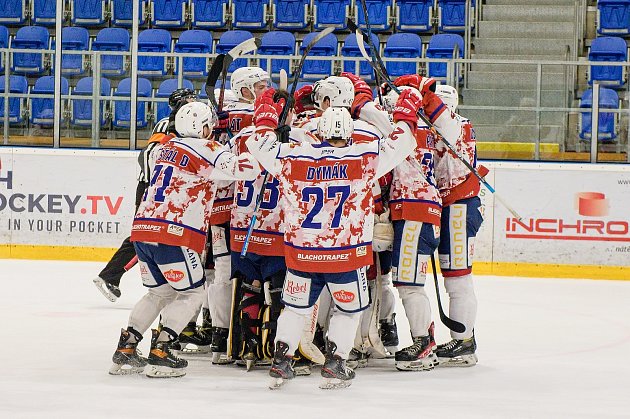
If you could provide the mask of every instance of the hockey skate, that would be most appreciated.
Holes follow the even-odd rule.
[[[289,380],[295,378],[295,372],[292,366],[293,361],[291,356],[287,354],[289,348],[287,344],[281,341],[277,341],[275,347],[274,356],[269,374],[272,378],[269,384],[269,388],[272,390],[278,389],[284,385]]]
[[[463,340],[454,339],[447,343],[438,346],[435,352],[437,356],[440,367],[470,367],[476,365],[478,361],[478,359],[475,353],[477,348],[474,332],[471,338]]]
[[[142,373],[147,364],[147,360],[140,356],[137,346],[142,339],[142,335],[141,335],[133,329],[129,330],[122,329],[117,348],[112,358],[113,364],[109,371],[109,375],[128,375],[138,373]]]
[[[390,354],[393,354],[398,351],[399,340],[398,336],[396,323],[395,318],[396,314],[394,313],[391,318],[391,320],[383,319],[379,320],[380,327],[379,332],[382,343]]]
[[[99,290],[109,301],[114,302],[121,296],[121,292],[118,286],[112,284],[106,281],[99,277],[96,277],[93,281],[96,286]]]
[[[211,345],[212,359],[212,364],[217,364],[221,365],[226,364],[230,364],[235,361],[227,357],[227,344],[228,342],[229,328],[212,327],[212,341]]]
[[[241,356],[241,360],[245,365],[247,371],[250,371],[254,365],[259,365],[259,361],[260,359],[258,355],[260,347],[259,342],[257,338],[253,336],[249,336],[245,335],[244,338],[242,355]]]
[[[194,322],[190,322],[179,335],[178,340],[180,347],[179,351],[186,355],[190,355],[209,354],[211,351],[212,336],[200,327],[197,326]]]
[[[360,350],[356,348],[353,348],[350,353],[347,362],[347,366],[352,369],[363,368],[368,366],[368,362],[369,354]]]
[[[153,336],[151,344],[151,349],[147,360],[150,367],[146,373],[147,377],[154,378],[171,378],[184,376],[186,373],[185,369],[189,363],[186,360],[178,358],[173,352],[172,347],[175,339],[167,341],[157,341],[159,334],[157,330],[152,330]]]
[[[322,368],[321,373],[323,379],[319,387],[321,389],[332,389],[345,388],[350,386],[355,376],[355,372],[346,365],[346,360],[336,354],[337,347],[335,343],[328,340],[326,354],[326,360]]]
[[[413,341],[412,345],[401,350],[395,353],[395,367],[400,371],[425,371],[434,369],[438,362],[437,358],[433,351],[435,347],[434,332],[434,325],[432,322],[427,336],[412,337]]]

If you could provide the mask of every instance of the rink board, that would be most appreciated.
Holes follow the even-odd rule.
[[[475,272],[483,274],[616,279],[630,279],[630,168],[626,165],[484,162],[491,170],[486,179],[522,218],[519,222],[484,188],[481,193],[485,221],[474,245]],[[137,152],[125,151],[2,148],[0,152],[0,258],[79,260],[107,260],[129,232],[133,214],[136,181],[138,173]]]

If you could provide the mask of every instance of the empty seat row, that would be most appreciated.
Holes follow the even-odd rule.
[[[331,26],[346,30],[346,17],[353,17],[363,27],[365,20],[360,2],[352,0],[137,0],[139,5],[139,25],[149,23],[154,27],[181,28],[189,22],[193,28],[206,28],[213,29],[226,28],[231,20],[233,29],[262,29],[267,27],[270,20],[273,28],[297,30],[304,29],[312,23],[316,30]],[[433,17],[437,16],[439,32],[464,32],[466,24],[466,0],[366,0],[371,27],[376,31],[390,31],[394,22],[397,29],[402,31],[427,32],[433,29]],[[132,0],[68,0],[63,3],[65,14],[73,25],[88,26],[104,26],[109,18],[114,26],[129,27],[132,22]],[[29,15],[34,25],[55,25],[57,0],[0,0],[0,24],[24,25]],[[476,0],[470,0],[473,8]]]
[[[190,30],[182,32],[174,44],[169,31],[162,29],[147,29],[138,34],[138,71],[140,75],[164,75],[168,73],[167,60],[162,53],[213,54],[213,38],[211,32],[204,30]],[[64,51],[100,51],[129,52],[130,40],[128,30],[120,28],[107,28],[100,30],[91,44],[87,29],[80,27],[67,27],[62,29],[62,47]],[[292,55],[303,52],[305,47],[318,33],[307,34],[297,50],[295,37],[291,32],[271,31],[262,36],[259,53],[265,55]],[[389,36],[383,52],[384,57],[395,58],[418,58],[423,56],[422,39],[415,33],[398,33]],[[346,35],[339,55],[337,35],[330,34],[311,49],[310,56],[333,57],[361,57],[355,34]],[[458,34],[437,34],[431,37],[426,53],[427,58],[453,58],[457,47],[458,57],[464,57],[464,39]],[[20,28],[11,43],[12,48],[41,49],[55,48],[51,44],[48,29],[36,26]],[[15,52],[13,56],[12,72],[23,74],[39,74],[46,70],[42,53]],[[125,56],[118,54],[102,54],[100,69],[103,76],[124,76],[127,72]],[[186,56],[181,59],[183,74],[188,77],[207,77],[209,59],[202,56]],[[214,53],[226,53],[244,40],[254,37],[250,32],[241,30],[225,31],[214,48]],[[309,79],[324,77],[333,73],[332,60],[307,60],[304,66],[303,77]],[[86,68],[85,54],[62,54],[62,75],[79,75],[84,73]],[[417,62],[387,62],[387,68],[392,76],[417,72]],[[283,69],[291,74],[289,59],[271,59],[271,68],[268,68],[268,59],[260,59],[261,67],[276,75]],[[429,63],[429,74],[434,77],[446,77],[446,63]],[[360,58],[360,75],[372,79],[373,73],[368,63]],[[344,71],[356,72],[356,61],[344,60]],[[229,71],[248,64],[244,58],[233,61]],[[0,44],[8,42],[8,30],[0,26],[0,38],[7,37]],[[373,36],[374,45],[379,45],[378,37]],[[176,64],[173,73],[178,74],[180,67]]]
[[[615,141],[618,135],[619,114],[605,111],[607,109],[619,109],[620,105],[619,96],[615,90],[604,88],[600,88],[599,99],[598,130],[598,140],[605,143]],[[582,140],[591,141],[593,128],[592,125],[592,116],[591,109],[593,105],[593,93],[592,89],[588,89],[581,94],[580,104],[580,108],[587,108],[589,111],[580,112],[579,123],[579,136]]]
[[[10,93],[29,95],[30,107],[30,116],[29,121],[34,124],[50,128],[54,123],[54,76],[45,76],[36,80],[34,85],[29,91],[27,78],[20,76],[10,76]],[[94,78],[86,77],[79,80],[71,93],[73,97],[70,101],[70,124],[76,127],[92,127],[92,100],[80,96],[93,96]],[[138,77],[137,90],[139,98],[164,98],[154,106],[156,121],[167,116],[170,111],[168,104],[168,98],[173,91],[179,87],[177,79],[164,80],[154,93],[150,80]],[[112,126],[116,128],[126,128],[130,126],[131,115],[130,100],[111,100],[112,114]],[[110,81],[106,78],[100,78],[100,96],[131,97],[131,78],[124,79],[112,90]],[[10,97],[8,119],[10,124],[15,125],[26,123],[24,117],[27,97]],[[138,100],[137,105],[137,128],[146,128],[150,119],[146,101]],[[100,103],[100,122],[103,127],[107,122],[104,111],[109,100],[104,98]],[[61,94],[66,95],[70,94],[68,79],[61,77]],[[4,98],[0,97],[0,124],[4,124]],[[194,89],[192,81],[183,79],[183,87]],[[5,78],[0,77],[0,93],[5,93]],[[45,98],[37,97],[31,98],[30,95],[49,95]],[[68,122],[62,116],[62,123]]]

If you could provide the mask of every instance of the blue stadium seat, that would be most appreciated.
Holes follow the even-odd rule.
[[[8,28],[4,26],[0,26],[0,48],[8,48],[9,46],[9,33]],[[0,73],[4,74],[5,59],[6,55],[4,55],[4,53],[0,59]]]
[[[293,34],[289,32],[279,31],[272,31],[264,34],[261,40],[261,45],[258,51],[260,54],[267,55],[293,55],[295,52],[295,38]],[[273,75],[278,75],[281,69],[284,69],[289,76],[291,72],[288,60],[271,59],[271,69],[270,73]],[[265,70],[269,71],[267,68],[267,59],[260,59],[260,67]]]
[[[374,32],[387,31],[391,29],[390,18],[392,15],[394,4],[393,0],[366,0],[366,5],[368,12],[370,27]],[[357,22],[358,26],[365,29],[367,27],[365,23],[365,18],[362,7],[359,1],[356,2],[357,14]]]
[[[458,57],[463,59],[464,51],[464,40],[459,34],[435,34],[430,39],[426,53],[426,58],[454,58],[456,45],[458,49]],[[445,79],[447,76],[447,63],[437,62],[431,62],[428,66],[428,76],[440,79]],[[455,67],[455,73],[458,79],[460,77],[458,64]]]
[[[93,92],[93,77],[87,77],[79,80],[72,93],[73,98],[71,101],[72,111],[71,124],[76,126],[87,127],[91,127],[93,119],[92,114],[92,99],[80,99],[76,96],[92,96]],[[105,78],[100,78],[100,96],[109,96],[111,93],[111,85],[109,80]],[[100,100],[100,116],[101,126],[105,125],[107,121],[104,115],[105,100]]]
[[[89,47],[89,33],[87,29],[83,27],[62,27],[62,50],[83,51],[87,51]],[[83,74],[85,70],[84,61],[85,55],[66,54],[62,54],[62,74],[67,75],[76,75]]]
[[[0,23],[5,24],[21,24],[25,22],[27,13],[26,6],[26,0],[0,0]]]
[[[54,125],[54,76],[45,76],[40,78],[36,81],[34,86],[29,94],[50,95],[50,98],[31,98],[31,105],[30,120],[32,124],[43,126],[50,126]],[[69,84],[67,79],[61,76],[61,95],[69,95]],[[62,111],[61,118],[61,123],[66,122]]]
[[[32,0],[31,4],[32,12],[32,16],[31,20],[33,24],[38,25],[45,25],[54,26],[56,21],[56,0]]]
[[[383,56],[389,58],[419,58],[422,54],[422,40],[418,35],[411,33],[398,33],[390,36],[387,41],[384,51]],[[390,76],[399,76],[407,74],[418,74],[417,62],[386,62],[386,68]]]
[[[374,73],[369,63],[363,59],[358,46],[356,36],[353,32],[345,38],[344,43],[341,49],[341,55],[344,57],[362,57],[359,61],[359,75],[363,78],[368,81],[372,80]],[[356,74],[356,62],[351,60],[344,60],[343,71]],[[379,49],[380,42],[378,36],[372,32],[372,43]],[[370,53],[370,49],[369,45],[365,44],[365,47],[368,53]]]
[[[178,88],[178,83],[177,79],[169,79],[162,81],[157,90],[155,97],[158,98],[168,98],[172,92]],[[156,117],[156,121],[168,116],[171,112],[170,108],[168,104],[168,100],[165,101],[157,102]],[[188,80],[184,79],[182,86],[184,88],[188,88],[194,91],[194,87],[192,82]]]
[[[187,53],[196,53],[201,54],[212,53],[212,36],[210,32],[205,30],[189,30],[182,32],[174,47],[174,52]],[[207,57],[183,57],[183,75],[194,77],[202,77],[207,75],[208,61]],[[179,60],[175,61],[175,75],[179,70]]]
[[[71,0],[71,21],[73,25],[84,26],[102,26],[105,22],[106,1],[100,0]]]
[[[227,17],[229,4],[229,0],[191,0],[191,20],[193,28],[219,29],[227,26]]]
[[[333,27],[339,29],[347,29],[346,18],[350,16],[351,0],[313,0],[314,29],[321,30],[327,27]]]
[[[99,31],[96,38],[92,43],[91,49],[95,51],[130,51],[130,37],[127,29],[119,28],[106,28]],[[124,56],[119,54],[117,55],[101,55],[101,71],[103,75],[116,76],[120,76],[126,73]]]
[[[48,29],[40,26],[27,26],[19,29],[11,43],[11,48],[30,49],[48,49],[50,37]],[[14,73],[33,74],[41,73],[45,70],[43,57],[43,53],[14,53],[11,69]]]
[[[117,128],[129,128],[131,119],[131,102],[127,101],[113,100],[114,113],[113,126]],[[137,100],[137,128],[144,128],[148,125],[147,112],[147,101]],[[137,97],[151,97],[152,91],[151,82],[145,78],[137,78]],[[114,92],[114,96],[118,96],[131,97],[131,78],[122,79]]]
[[[310,0],[275,0],[273,3],[273,27],[279,29],[284,29],[298,30],[306,28],[308,25],[310,20],[308,11]]]
[[[167,27],[171,28],[184,26],[186,13],[185,10],[185,5],[187,4],[187,0],[153,0],[151,7],[152,25],[158,27]]]
[[[438,32],[462,33],[465,32],[466,24],[466,0],[437,0],[438,20]],[[469,11],[469,16],[472,17],[474,12],[475,0],[470,0],[471,8]]]
[[[234,28],[239,29],[261,29],[267,27],[267,14],[269,6],[269,0],[232,0],[232,23]]]
[[[603,35],[622,36],[626,36],[630,34],[630,0],[598,0],[597,3],[598,12],[597,17],[597,33]]]
[[[593,40],[590,49],[588,57],[589,61],[604,62],[622,62],[627,61],[627,45],[624,39],[616,37],[600,37]],[[596,80],[601,84],[610,87],[622,87],[625,83],[625,77],[626,73],[621,65],[612,65],[608,66],[591,66],[589,73],[589,84]]]
[[[226,53],[239,44],[244,41],[254,36],[250,32],[242,30],[231,30],[223,33],[220,38],[216,46],[216,53]],[[228,71],[231,72],[237,68],[247,66],[247,59],[237,59],[229,66]]]
[[[326,77],[332,74],[332,61],[328,60],[313,60],[307,59],[303,65],[302,79],[318,79]],[[337,55],[338,47],[337,37],[331,33],[326,36],[311,48],[308,56],[317,56],[332,57]],[[306,46],[317,34],[317,32],[312,32],[305,36],[300,47],[300,53],[303,53]]]
[[[132,27],[132,0],[110,0],[111,14],[111,21],[113,26],[122,27]],[[147,0],[137,0],[139,4],[139,25],[144,25],[146,21],[145,13],[147,9]]]
[[[171,37],[170,32],[164,29],[148,29],[139,33],[138,38],[138,52],[152,52],[151,56],[138,56],[138,74],[143,75],[163,75],[167,73],[166,63],[166,59],[162,53],[171,52]]]
[[[23,115],[25,107],[25,98],[10,97],[9,100],[9,110],[8,114],[9,124],[20,124],[24,122],[24,118]],[[9,92],[12,93],[23,94],[27,94],[28,90],[28,82],[26,78],[22,76],[10,76],[9,82],[10,86]],[[0,96],[0,125],[4,125],[4,98]],[[0,77],[0,93],[4,93],[6,90],[5,81],[5,77]]]
[[[619,109],[619,99],[618,95],[614,90],[600,87],[598,127],[598,141],[605,142],[610,142],[615,140],[617,136],[617,123],[618,119],[617,114],[609,112],[602,112],[602,109]],[[592,89],[588,89],[582,95],[580,103],[580,108],[589,108],[588,112],[581,112],[580,119],[579,137],[584,140],[590,140],[592,136],[592,115],[590,110],[593,106]]]
[[[430,32],[432,29],[433,7],[433,0],[396,0],[396,6],[398,9],[396,14],[397,18],[396,28],[400,31],[419,32]]]

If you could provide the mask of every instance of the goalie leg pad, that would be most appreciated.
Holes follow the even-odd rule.
[[[266,306],[263,318],[262,333],[262,341],[263,353],[266,358],[273,358],[273,353],[275,345],[275,336],[277,329],[277,320],[284,306],[281,299],[282,287],[286,274],[286,270],[282,270],[269,277],[266,286],[268,286],[270,301],[265,301]]]

